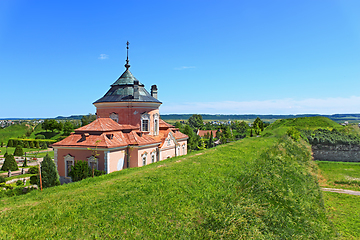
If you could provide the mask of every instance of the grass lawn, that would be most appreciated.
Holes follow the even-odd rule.
[[[79,182],[46,189],[42,192],[34,191],[25,195],[1,199],[0,204],[0,235],[6,239],[107,239],[111,238],[124,239],[329,239],[333,237],[331,227],[326,217],[319,188],[313,176],[308,172],[312,164],[309,151],[289,140],[282,140],[264,137],[247,139],[155,163],[139,168],[128,169],[95,178],[89,178]]]
[[[360,162],[355,163],[351,162],[342,162],[320,161],[316,161],[317,164],[320,170],[319,177],[319,182],[321,187],[337,188],[355,190],[360,191]]]
[[[360,239],[360,196],[356,196],[345,194],[336,193],[328,192],[323,192],[325,202],[325,206],[328,214],[329,219],[331,220],[335,227],[339,235],[339,239],[349,240],[350,239]]]

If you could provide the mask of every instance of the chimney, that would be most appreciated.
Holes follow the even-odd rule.
[[[151,88],[151,96],[155,98],[156,99],[157,99],[157,95],[158,91],[157,90],[157,86],[156,85],[152,85]]]
[[[133,95],[134,99],[139,99],[139,81],[135,80],[134,83],[134,91]]]

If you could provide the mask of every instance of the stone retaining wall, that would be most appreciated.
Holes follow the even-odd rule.
[[[333,161],[355,162],[360,162],[360,146],[358,145],[334,145],[336,146],[328,145],[313,145],[312,148],[313,156],[314,160]]]

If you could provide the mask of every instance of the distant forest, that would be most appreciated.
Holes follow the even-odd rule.
[[[258,117],[265,120],[285,119],[289,118],[308,117],[321,116],[329,118],[334,121],[338,122],[349,121],[360,121],[360,114],[335,114],[331,115],[311,114],[286,115],[277,115],[245,114],[247,115],[233,114],[226,115],[220,114],[200,114],[204,120],[223,120],[221,121],[228,120],[253,120]],[[161,117],[164,120],[186,120],[190,118],[193,114],[162,114]],[[58,120],[79,120],[85,115],[74,115],[67,117],[59,116],[54,119]],[[0,119],[1,120],[25,120],[25,118],[7,118],[5,119]]]

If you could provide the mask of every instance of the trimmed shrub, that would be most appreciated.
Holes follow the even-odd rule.
[[[24,148],[29,148],[29,141],[23,141],[23,144]]]
[[[23,150],[21,146],[22,145],[17,145],[13,155],[16,156],[23,156]]]
[[[41,134],[37,134],[39,135],[36,135],[35,139],[45,139],[45,136]]]
[[[30,184],[35,185],[33,184],[38,184],[38,176],[36,175],[34,175],[30,177]]]
[[[29,148],[34,148],[34,142],[33,141],[29,141]]]
[[[33,166],[29,168],[28,172],[31,174],[38,174],[39,172],[38,166]]]
[[[40,145],[41,145],[41,149],[47,149],[47,145],[46,142],[41,142]]]
[[[41,170],[42,184],[43,188],[45,188],[60,185],[59,177],[56,166],[54,162],[49,156],[48,154],[47,154],[41,163]]]
[[[6,156],[4,163],[1,169],[3,171],[7,171],[9,170],[14,171],[18,170],[18,167],[16,162],[14,156],[9,154],[9,155]]]
[[[40,148],[39,142],[37,141],[35,141],[35,148]]]
[[[71,166],[71,170],[69,174],[69,175],[72,179],[73,182],[79,181],[86,178],[91,176],[91,169],[86,161],[80,161],[82,160],[75,162],[74,166]]]

